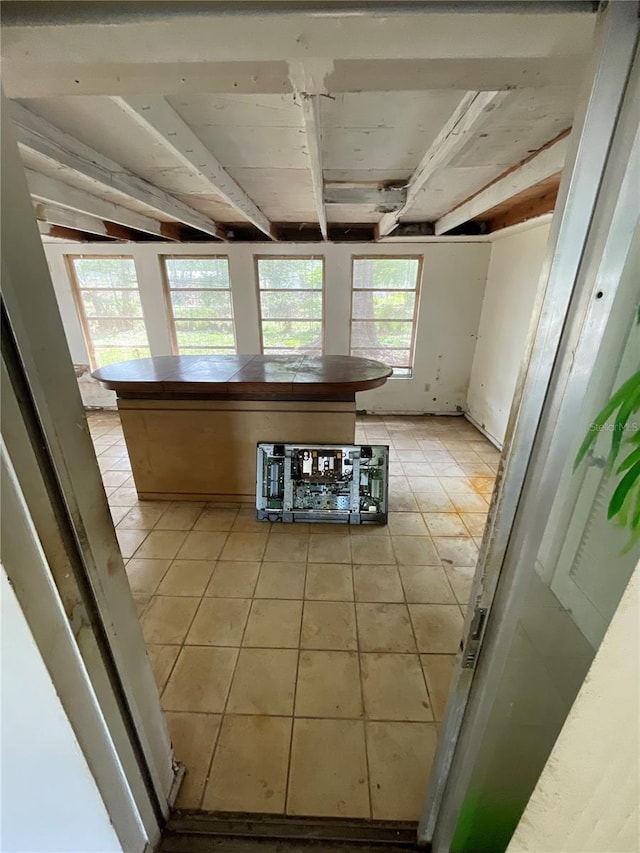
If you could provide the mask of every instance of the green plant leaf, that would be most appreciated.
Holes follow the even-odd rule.
[[[616,473],[620,473],[625,470],[629,468],[637,462],[640,461],[640,447],[638,447],[629,454],[623,461],[617,469]]]
[[[631,535],[627,544],[621,552],[622,555],[629,553],[634,546],[640,541],[640,484],[636,482],[635,495],[635,504],[631,514],[631,518],[626,520],[624,525],[630,528]],[[633,499],[629,502],[633,503]]]
[[[574,471],[583,459],[604,425],[608,421],[612,414],[628,400],[629,395],[634,395],[640,388],[640,370],[628,379],[614,394],[592,423],[587,434],[577,454],[574,464]]]
[[[610,519],[619,513],[628,495],[632,489],[640,475],[640,461],[637,461],[630,469],[622,479],[616,488],[609,504],[607,516]]]
[[[628,420],[633,413],[638,411],[640,404],[640,385],[621,406],[616,417],[613,430],[610,463],[613,465],[618,455]]]
[[[630,525],[633,529],[640,528],[640,487],[636,491],[636,496],[635,505],[633,513],[631,520]]]

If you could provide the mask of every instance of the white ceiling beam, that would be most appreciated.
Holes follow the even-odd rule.
[[[151,134],[156,141],[173,153],[180,162],[201,178],[202,182],[247,220],[268,236],[275,240],[275,233],[270,221],[183,120],[163,96],[133,96],[128,98],[115,97],[112,99],[125,113]]]
[[[26,169],[25,173],[32,198],[38,201],[57,205],[101,219],[154,235],[162,239],[179,239],[170,235],[170,228],[163,227],[174,223],[163,223],[128,209],[115,203],[98,197],[36,171]]]
[[[305,62],[295,61],[289,63],[289,78],[294,91],[294,97],[302,112],[302,121],[309,160],[314,200],[318,222],[323,239],[328,240],[327,218],[324,203],[324,187],[322,157],[322,138],[320,116],[320,93],[326,94],[325,81],[334,66],[331,62],[316,59]]]
[[[519,165],[485,187],[469,199],[439,219],[435,225],[435,234],[439,235],[447,233],[458,226],[478,217],[487,211],[525,190],[562,171],[568,144],[568,130],[564,134],[549,143]]]
[[[3,84],[8,97],[41,97],[77,94],[129,95],[161,92],[167,95],[190,92],[284,93],[293,91],[288,75],[288,62],[323,56],[336,64],[326,81],[329,92],[418,90],[444,88],[490,90],[577,83],[591,51],[595,15],[525,13],[377,15],[373,13],[349,16],[336,10],[333,15],[216,15],[205,9],[198,14],[145,15],[140,8],[105,27],[100,11],[88,20],[64,23],[56,11],[56,27],[36,22],[10,21],[10,8],[3,12]],[[174,8],[182,4],[163,4]]]
[[[502,103],[509,93],[501,91],[485,92],[470,92],[466,93],[425,154],[408,182],[406,203],[399,210],[383,215],[377,230],[380,237],[388,236],[396,226],[400,218],[410,210],[417,197],[424,189],[430,178],[438,171],[449,165],[470,139],[479,129],[492,111]]]
[[[220,239],[225,239],[225,231],[208,217],[194,210],[187,205],[66,133],[21,105],[13,102],[10,109],[20,147],[34,152],[57,164],[64,166],[100,185],[114,189],[164,215],[170,216],[189,226]]]
[[[84,233],[116,238],[114,234],[110,234],[108,226],[105,221],[78,211],[38,202],[35,206],[35,213],[37,221],[41,224],[70,228]]]
[[[176,65],[160,62],[155,65],[132,62],[122,65],[98,60],[81,65],[67,61],[45,63],[31,58],[3,63],[3,86],[8,97],[23,99],[46,98],[73,95],[130,96],[159,91],[168,97],[183,96],[189,93],[275,95],[291,94],[293,90],[289,80],[287,63],[283,61],[245,62],[185,61]],[[476,56],[446,59],[361,59],[338,60],[324,87],[334,94],[368,91],[383,92],[410,92],[442,89],[450,91],[535,89],[553,86],[580,86],[586,66],[586,56],[552,56],[548,58],[515,58],[498,55],[490,58]]]
[[[311,174],[314,198],[318,220],[323,239],[328,240],[327,218],[324,203],[324,193],[319,103],[319,96],[300,93],[299,98],[302,109],[303,123],[309,157],[309,166]]]

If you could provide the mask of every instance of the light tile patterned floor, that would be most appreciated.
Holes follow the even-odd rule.
[[[279,814],[413,820],[419,815],[463,622],[463,616],[500,454],[462,417],[359,417],[357,442],[390,444],[390,515],[387,527],[259,523],[253,509],[200,503],[138,502],[117,413],[94,413],[89,422],[128,575],[176,752],[189,770],[178,799],[178,807]]]

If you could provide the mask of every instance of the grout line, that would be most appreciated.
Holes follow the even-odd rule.
[[[178,648],[178,651],[172,664],[170,668],[166,679],[161,689],[159,689],[159,695],[161,699],[170,680],[172,676],[182,648],[181,644]],[[147,648],[147,654],[148,652],[148,645],[172,645],[170,644],[159,644],[145,643],[145,647]],[[168,713],[162,709],[163,714]]]
[[[365,705],[362,672],[361,652],[360,643],[357,606],[358,602],[356,598],[355,578],[354,566],[352,562],[351,567],[351,574],[353,593],[353,600],[356,640],[356,646],[360,688],[360,693],[362,712],[362,726],[364,741],[364,746],[367,790],[369,813],[369,818],[373,819],[373,813],[371,789],[372,779],[371,781],[367,729],[367,722],[368,718]]]
[[[305,600],[304,596],[306,589],[307,574],[309,565],[308,558],[305,562],[304,577],[302,592],[303,597],[302,602],[300,625],[298,641],[296,668],[294,686],[294,692],[291,719],[291,727],[287,768],[287,773],[285,783],[285,798],[283,810],[283,814],[287,815],[289,804],[289,791],[293,750],[293,740],[296,717],[297,687],[298,683],[300,663],[302,631],[304,622],[305,608]],[[307,558],[308,556],[308,547],[307,549]]]
[[[202,789],[202,793],[198,801],[198,808],[201,809],[204,798],[211,775],[214,760],[220,739],[227,708],[234,680],[237,670],[241,651],[243,647],[243,643],[251,612],[252,604],[250,604],[247,613],[239,645],[237,648],[238,652],[229,683],[229,685],[222,712],[219,714],[220,720],[209,762]],[[215,648],[212,645],[206,647]]]
[[[161,691],[159,691],[161,701],[164,694],[170,681],[174,671],[184,649],[185,644],[185,640],[190,630],[196,615],[199,609],[200,605],[195,608],[192,618],[189,623],[187,630],[180,644],[162,644],[158,643],[158,645],[178,645],[178,652],[165,682]],[[161,705],[161,708],[163,715],[167,713]],[[145,642],[145,647],[152,644]]]

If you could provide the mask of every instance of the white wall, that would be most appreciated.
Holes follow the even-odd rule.
[[[121,848],[94,780],[5,572],[3,567],[1,571],[2,635],[2,773],[0,848],[7,853],[115,853]]]
[[[640,569],[637,568],[620,603],[508,848],[508,853],[604,853],[636,853],[640,848],[639,782],[640,774],[639,696],[640,658],[638,639],[638,624],[640,616]]]
[[[239,353],[259,353],[258,300],[255,278],[254,255],[323,255],[325,259],[325,348],[326,354],[349,354],[351,255],[410,255],[424,257],[413,378],[393,378],[380,388],[357,395],[357,408],[375,412],[454,413],[462,411],[465,406],[490,253],[490,243],[437,242],[383,245],[367,243],[339,244],[166,244],[47,244],[45,248],[73,361],[77,365],[88,365],[89,360],[72,296],[64,254],[122,254],[134,257],[152,356],[171,354],[167,315],[163,298],[159,259],[162,254],[227,254],[229,259],[238,348]],[[114,405],[116,397],[86,377],[79,379],[85,405]]]
[[[537,227],[497,239],[492,243],[488,274],[467,401],[467,416],[500,447],[502,446],[519,371],[524,352],[548,236],[549,224],[544,224]]]

